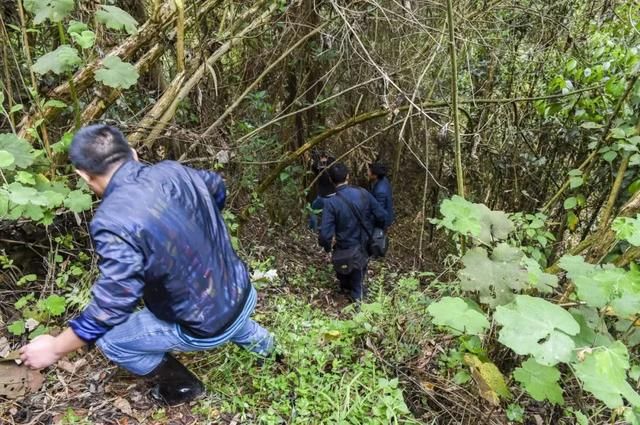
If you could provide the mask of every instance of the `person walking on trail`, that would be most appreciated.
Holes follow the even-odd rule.
[[[335,194],[335,186],[328,174],[328,166],[334,162],[335,158],[325,152],[318,152],[313,155],[312,171],[317,177],[317,181],[316,186],[317,196],[311,203],[311,212],[309,218],[309,228],[314,231],[318,231],[318,211],[322,211],[325,200]]]
[[[371,186],[370,191],[375,198],[385,211],[386,213],[385,228],[388,228],[393,222],[395,217],[393,205],[392,188],[389,180],[387,176],[388,171],[386,166],[379,162],[375,162],[368,165],[368,176]]]
[[[70,158],[78,174],[102,200],[90,225],[91,235],[98,255],[100,275],[93,287],[93,299],[81,314],[57,337],[46,335],[38,337],[20,350],[24,365],[37,369],[49,366],[65,355],[86,345],[96,345],[108,359],[132,373],[149,379],[153,385],[151,396],[162,404],[173,405],[190,401],[204,392],[203,383],[169,353],[208,350],[231,341],[264,357],[273,355],[274,336],[250,318],[256,304],[256,291],[251,284],[247,267],[234,251],[221,213],[226,199],[225,185],[218,174],[186,167],[169,160],[152,166],[142,165],[119,129],[104,125],[91,125],[77,132],[70,147]],[[142,298],[145,308],[134,311]]]
[[[348,185],[348,169],[343,163],[337,163],[329,169],[329,175],[336,186],[336,195],[326,199],[322,216],[322,221],[319,234],[319,244],[328,252],[332,252],[332,261],[341,289],[348,292],[354,301],[361,301],[365,294],[364,283],[368,262],[368,256],[366,247],[368,236],[373,230],[374,226],[384,227],[386,213],[372,195],[364,189]]]

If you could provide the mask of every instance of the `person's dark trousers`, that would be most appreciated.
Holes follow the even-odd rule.
[[[348,291],[350,295],[354,301],[362,301],[366,293],[366,289],[364,283],[365,275],[366,277],[367,268],[366,266],[362,269],[358,269],[353,271],[349,274],[337,274],[341,289]]]
[[[317,232],[319,229],[319,215],[312,211],[309,217],[309,228],[312,230]],[[318,196],[312,201],[311,206],[311,210],[322,210],[324,206],[324,197]]]

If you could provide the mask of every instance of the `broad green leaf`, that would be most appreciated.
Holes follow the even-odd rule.
[[[560,376],[560,372],[554,367],[545,366],[538,363],[533,359],[530,358],[521,365],[521,367],[515,369],[513,376],[515,380],[522,384],[525,389],[535,400],[540,401],[548,400],[552,403],[562,405],[564,401],[562,394],[562,389],[558,383]]]
[[[7,329],[10,333],[14,335],[19,336],[24,334],[26,329],[25,326],[25,322],[22,320],[17,320],[10,324],[7,328]]]
[[[0,219],[6,218],[9,213],[9,200],[8,196],[0,192]]]
[[[69,132],[66,132],[59,141],[51,145],[52,150],[57,153],[63,153],[67,152],[69,148],[73,138],[73,133]]]
[[[433,323],[439,326],[446,327],[456,335],[464,333],[469,334],[481,334],[489,327],[489,323],[484,314],[480,309],[469,301],[459,298],[445,297],[437,302],[433,303],[427,308],[427,312],[433,317]]]
[[[602,128],[602,125],[594,122],[592,122],[588,121],[590,122],[585,122],[581,124],[582,129],[583,128],[590,129],[595,129]]]
[[[628,425],[640,425],[640,408],[634,407],[636,408],[626,408],[624,412],[624,416],[625,420],[630,424]]]
[[[588,417],[583,413],[579,411],[574,411],[576,410],[572,411],[576,418],[576,425],[589,425]]]
[[[578,297],[591,307],[600,308],[611,306],[611,313],[621,317],[626,317],[640,313],[640,282],[639,271],[629,271],[609,265],[601,266],[595,265],[585,262],[581,256],[564,255],[559,262],[559,266],[567,272],[567,277],[573,281]]]
[[[583,388],[591,393],[609,408],[614,409],[624,406],[623,397],[634,406],[640,406],[640,397],[627,381],[627,369],[629,369],[629,357],[627,349],[623,343],[617,341],[607,347],[600,347],[583,353],[583,360],[573,364],[576,375],[583,384]]]
[[[109,28],[119,30],[124,29],[129,34],[136,34],[138,22],[129,14],[125,11],[115,6],[101,5],[101,10],[97,11],[95,15],[98,21],[105,24]]]
[[[495,406],[499,405],[500,398],[511,399],[511,394],[507,386],[503,375],[494,363],[490,362],[484,362],[474,355],[470,354],[464,354],[464,362],[470,369],[472,376],[478,387],[480,395]]]
[[[478,236],[482,228],[480,223],[480,219],[476,205],[455,194],[451,199],[447,199],[442,202],[440,206],[440,211],[443,217],[438,223],[448,229],[464,235]]]
[[[461,370],[454,375],[453,380],[457,385],[462,385],[466,383],[471,379],[471,375],[465,370]]]
[[[577,216],[573,211],[569,211],[567,215],[567,225],[570,231],[575,231],[576,227],[579,222],[579,220]]]
[[[92,200],[90,195],[85,192],[81,190],[74,190],[68,194],[64,202],[64,206],[68,208],[72,211],[78,213],[87,210],[91,208]]]
[[[442,220],[435,220],[434,222],[451,230],[464,235],[473,236],[485,244],[490,244],[495,241],[507,238],[510,232],[514,231],[514,226],[507,214],[501,211],[493,211],[484,205],[472,203],[459,196],[455,195],[450,199],[444,200],[440,207],[440,211],[443,216]]]
[[[614,138],[615,139],[622,139],[626,138],[626,134],[624,129],[623,128],[615,127],[617,128],[613,128],[610,132],[610,137]]]
[[[524,254],[518,249],[503,243],[496,246],[490,258],[485,249],[478,247],[469,249],[461,259],[466,268],[460,270],[458,274],[462,289],[468,291],[474,291],[479,292],[479,301],[492,307],[511,302],[514,296],[513,291],[518,291],[525,288],[529,279],[528,272],[520,265]]]
[[[49,208],[56,208],[62,205],[65,199],[64,195],[57,192],[51,190],[47,190],[40,193],[46,198],[47,204],[45,205]]]
[[[619,217],[614,220],[612,224],[612,228],[616,233],[617,238],[620,240],[626,240],[631,244],[635,246],[640,246],[640,213],[635,218],[627,217]]]
[[[577,204],[577,199],[574,197],[570,197],[566,199],[565,200],[563,204],[565,210],[569,210],[575,208]]]
[[[603,154],[602,157],[605,161],[610,162],[612,162],[617,156],[618,155],[616,151],[610,150]]]
[[[525,412],[523,407],[517,404],[509,404],[505,412],[508,419],[513,422],[522,423],[524,422],[524,414]]]
[[[558,279],[555,275],[544,272],[538,262],[533,259],[527,257],[523,257],[522,264],[527,270],[528,276],[528,282],[530,286],[544,293],[550,293],[553,288],[557,287]],[[546,244],[546,239],[543,238],[545,242]]]
[[[9,167],[14,164],[15,160],[15,157],[9,152],[5,150],[0,150],[0,168],[4,169]]]
[[[22,213],[23,216],[33,220],[35,221],[39,221],[44,218],[44,211],[42,207],[38,205],[30,204],[24,206],[24,210]]]
[[[127,89],[135,84],[139,76],[137,69],[132,65],[122,61],[118,56],[109,56],[102,61],[103,68],[96,71],[95,75],[95,79],[110,87]]]
[[[491,210],[483,204],[476,204],[480,214],[481,231],[477,239],[486,244],[490,244],[493,242],[506,239],[511,232],[515,229],[513,222],[509,219],[507,214],[502,211],[493,211]]]
[[[552,366],[560,362],[566,362],[570,360],[575,345],[571,337],[579,333],[580,327],[570,313],[562,308],[543,299],[526,295],[517,295],[513,303],[505,306],[497,306],[494,318],[502,327],[499,336],[499,341],[520,355],[532,355],[538,363],[548,366]]]
[[[66,305],[66,300],[64,297],[54,294],[47,297],[43,302],[43,306],[48,312],[54,316],[58,316],[64,313]]]
[[[26,168],[33,164],[34,158],[32,146],[24,140],[11,133],[7,133],[5,134],[0,134],[0,151],[5,151],[9,153],[13,156],[14,160],[13,164],[2,168],[6,168],[12,171],[15,167],[22,168]]]
[[[610,334],[606,323],[596,309],[585,306],[581,306],[569,310],[572,315],[580,327],[580,332],[573,337],[576,349],[592,348],[598,346],[608,345],[612,343],[613,339]]]
[[[571,176],[569,180],[570,184],[570,188],[574,189],[575,188],[582,186],[584,182],[583,178],[579,176],[573,176],[572,178]]]
[[[29,185],[35,185],[35,179],[33,174],[29,172],[23,171],[18,171],[13,179],[18,182]]]
[[[67,26],[67,30],[68,34],[77,33],[81,33],[81,32],[89,29],[88,25],[82,22],[74,20],[71,20]]]
[[[67,107],[67,104],[59,100],[55,99],[51,99],[47,101],[46,101],[43,106],[45,108],[53,107],[54,108],[63,108]]]
[[[42,56],[33,64],[32,69],[35,72],[42,75],[50,71],[58,75],[72,71],[83,62],[82,61],[76,49],[68,45],[65,44],[58,47],[57,49]]]
[[[89,30],[86,30],[79,33],[73,32],[71,36],[75,43],[79,45],[83,49],[87,49],[92,48],[95,42],[96,38],[95,33]]]
[[[60,22],[74,10],[74,0],[24,0],[24,5],[25,9],[34,15],[34,23],[39,24],[48,19],[52,22]]]
[[[13,182],[7,186],[9,198],[10,202],[20,205],[30,205],[28,204],[38,205],[42,206],[46,204],[46,200],[35,188],[24,186],[17,182]]]

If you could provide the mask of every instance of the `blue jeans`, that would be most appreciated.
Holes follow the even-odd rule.
[[[95,343],[106,357],[118,365],[137,375],[146,375],[153,371],[160,363],[167,352],[174,351],[182,352],[201,351],[212,349],[228,342],[232,342],[260,355],[265,356],[272,352],[274,345],[274,338],[269,332],[250,318],[256,304],[257,296],[255,289],[251,288],[248,300],[238,318],[221,334],[211,338],[196,338],[184,333],[178,324],[166,322],[159,319],[146,308],[132,314],[128,320],[114,327]]]

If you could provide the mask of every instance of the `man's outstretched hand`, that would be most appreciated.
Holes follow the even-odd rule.
[[[42,335],[36,338],[30,343],[19,350],[21,359],[26,366],[35,369],[39,369],[47,367],[55,363],[67,354],[80,348],[85,345],[84,341],[77,337],[72,329],[68,328],[56,337],[49,335]]]
[[[37,337],[30,343],[20,349],[20,357],[25,365],[33,369],[39,369],[47,367],[58,361],[63,355],[57,351],[58,347],[57,338],[50,335],[42,335]]]

